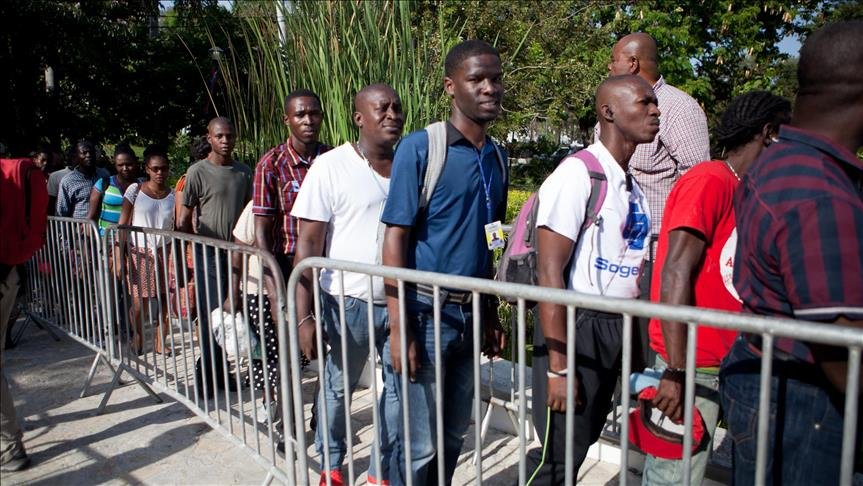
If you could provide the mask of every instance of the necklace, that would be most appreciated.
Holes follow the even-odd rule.
[[[740,177],[736,171],[728,160],[725,160],[724,163],[736,178],[739,182],[740,181]]]
[[[369,169],[371,173],[372,178],[385,199],[388,195],[388,191],[384,189],[383,185],[379,179],[383,179],[384,177],[377,173],[374,169],[370,160],[366,155],[358,143],[354,143],[353,145],[355,149],[362,159],[366,162]]]

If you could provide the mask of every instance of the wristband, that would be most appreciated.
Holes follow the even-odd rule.
[[[663,374],[676,375],[684,375],[685,377],[686,372],[686,368],[674,368],[668,367],[664,370]]]
[[[564,369],[557,371],[548,370],[547,373],[547,377],[552,378],[562,377],[566,377],[567,375],[567,370],[565,367]]]
[[[310,313],[302,319],[301,319],[297,325],[298,327],[302,325],[305,321],[315,318],[313,313]]]

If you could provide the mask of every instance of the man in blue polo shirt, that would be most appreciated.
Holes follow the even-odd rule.
[[[386,226],[382,258],[385,265],[458,275],[487,278],[492,277],[492,256],[486,236],[487,226],[504,218],[506,206],[506,181],[493,142],[486,134],[486,126],[499,116],[503,90],[500,57],[494,48],[482,41],[470,40],[456,45],[446,56],[444,86],[451,99],[451,115],[447,124],[446,160],[438,182],[425,207],[420,207],[419,198],[428,164],[429,135],[421,130],[408,135],[397,148],[393,163],[389,195],[381,220]],[[385,373],[409,373],[410,382],[407,389],[401,389],[401,379],[394,378],[397,400],[409,404],[411,471],[405,471],[403,430],[399,430],[399,443],[393,457],[390,476],[391,484],[404,484],[409,473],[414,485],[439,484],[438,471],[433,459],[440,452],[444,459],[444,483],[450,484],[470,419],[474,380],[472,368],[473,359],[472,304],[470,292],[448,291],[441,293],[440,326],[443,402],[435,403],[433,289],[408,285],[406,289],[407,323],[400,322],[396,282],[387,279],[386,288],[391,338],[385,349]],[[503,348],[502,335],[493,303],[489,300],[484,303],[485,354],[495,355]],[[436,406],[443,406],[444,451],[436,451]],[[385,403],[387,413],[402,413],[401,403]],[[402,370],[402,352],[407,355],[408,369]],[[402,332],[407,342],[406,350],[400,347]]]
[[[814,327],[827,322],[860,329],[863,323],[863,163],[855,154],[863,144],[863,86],[858,68],[863,61],[863,19],[829,24],[808,37],[801,50],[798,66],[799,88],[790,125],[782,125],[778,139],[765,150],[743,177],[733,197],[738,239],[733,281],[746,313],[811,320]],[[773,353],[765,484],[840,484],[840,467],[848,360],[847,350],[776,337]],[[742,333],[723,362],[720,373],[720,392],[729,432],[734,441],[734,484],[753,484],[756,476],[756,430],[758,419],[762,342],[760,336]],[[858,427],[857,466],[863,457],[859,438],[862,427]],[[858,426],[863,424],[858,406]]]

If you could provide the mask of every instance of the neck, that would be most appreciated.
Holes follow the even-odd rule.
[[[457,110],[453,110],[449,120],[465,137],[469,141],[477,148],[481,148],[485,145],[487,123],[479,123],[467,117],[461,112]]]
[[[762,139],[760,137],[755,140],[735,149],[731,150],[727,153],[725,161],[731,166],[736,175],[741,176],[747,172],[759,155],[763,147]]]
[[[613,130],[611,125],[607,125],[601,129],[600,140],[625,173],[628,171],[628,167],[629,161],[635,150],[638,145],[630,141],[624,139],[617,132]]]
[[[233,162],[230,156],[226,157],[216,153],[215,151],[211,151],[207,158],[209,162],[210,162],[216,165],[229,165]]]
[[[803,102],[799,96],[790,125],[819,135],[832,141],[844,147],[854,154],[863,142],[863,123],[859,116],[859,104],[853,104],[847,109],[825,109],[826,102],[822,103],[814,98]]]
[[[131,178],[127,178],[123,176],[118,173],[117,176],[117,182],[122,186],[128,186],[134,180]]]
[[[90,175],[94,174],[96,169],[94,165],[85,166],[81,165],[77,165],[77,170],[86,175]]]
[[[317,155],[318,145],[319,147],[319,142],[315,141],[307,143],[303,142],[296,138],[292,135],[289,139],[289,142],[294,151],[299,155],[307,160],[312,158]]]
[[[385,177],[389,177],[392,164],[393,154],[393,149],[391,145],[387,144],[380,144],[372,143],[361,136],[359,140],[356,144],[358,150],[361,156],[365,158],[373,170]]]

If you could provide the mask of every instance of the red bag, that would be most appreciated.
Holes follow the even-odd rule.
[[[46,176],[30,159],[0,159],[0,263],[7,265],[17,265],[26,261],[40,249],[45,241],[48,199]]]

